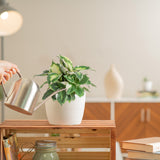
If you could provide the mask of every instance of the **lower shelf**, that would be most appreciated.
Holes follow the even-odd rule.
[[[18,122],[13,125],[13,121],[9,123],[8,121],[1,125],[1,137],[9,133],[16,133],[18,142],[20,148],[24,148],[21,151],[21,155],[25,154],[28,148],[32,148],[36,141],[37,140],[53,140],[57,142],[57,150],[60,160],[115,160],[115,125],[113,121],[100,121],[83,121],[81,125],[73,126],[55,126],[47,124],[47,122],[38,121],[28,122],[26,120],[25,125],[20,124],[23,122]],[[31,160],[33,156],[34,152],[29,152],[31,153],[27,153],[23,160]],[[2,140],[1,142],[1,154],[2,152]],[[29,123],[34,125],[28,125]],[[46,123],[45,127],[43,123]],[[3,154],[0,158],[2,159]]]

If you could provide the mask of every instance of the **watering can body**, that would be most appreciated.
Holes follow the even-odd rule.
[[[28,79],[24,79],[20,78],[22,79],[17,80],[12,86],[9,92],[8,96],[5,100],[4,104],[8,107],[21,113],[27,114],[28,115],[32,115],[33,112],[38,100],[40,95],[40,91],[39,86],[32,80]]]
[[[5,101],[4,102],[5,105],[10,108],[21,113],[29,115],[33,115],[31,114],[36,110],[49,99],[54,95],[55,95],[60,92],[67,89],[64,89],[66,88],[58,90],[54,92],[45,99],[45,100],[38,104],[39,103],[37,103],[40,96],[40,88],[37,83],[32,80],[28,79],[25,79],[21,77],[20,73],[16,73],[19,75],[20,79],[14,82],[10,90],[8,95],[6,94],[5,89],[3,83],[2,86],[3,90],[6,97]]]

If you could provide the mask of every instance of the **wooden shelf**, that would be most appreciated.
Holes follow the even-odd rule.
[[[90,159],[99,160],[115,160],[115,147],[116,139],[115,130],[116,126],[115,125],[115,121],[109,120],[85,120],[79,125],[66,126],[62,125],[50,125],[47,120],[7,120],[0,125],[1,141],[1,159],[3,160],[2,147],[2,140],[3,136],[7,134],[12,132],[17,133],[18,141],[19,145],[22,145],[26,143],[35,143],[35,141],[41,139],[48,140],[48,139],[57,141],[57,147],[59,151],[60,160],[76,160],[78,156],[78,160],[86,160]],[[24,160],[31,160],[34,153],[30,153]],[[80,149],[85,149],[87,148],[94,149],[94,152],[88,151],[83,151]],[[53,133],[59,133],[59,136],[57,137],[52,136]],[[107,149],[100,151],[96,151],[96,148]],[[68,152],[67,148],[71,148],[73,151]],[[46,135],[47,132],[49,136],[42,136],[43,132]],[[33,136],[34,133],[37,136]],[[26,135],[29,134],[30,136]]]

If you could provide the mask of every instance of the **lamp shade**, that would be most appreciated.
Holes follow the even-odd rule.
[[[18,31],[21,27],[23,22],[23,18],[22,18],[21,14],[11,7],[3,0],[0,0],[0,36],[6,36],[11,35]]]

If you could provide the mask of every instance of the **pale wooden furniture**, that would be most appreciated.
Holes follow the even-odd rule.
[[[44,140],[48,140],[48,139],[57,141],[57,147],[59,151],[60,160],[87,160],[91,159],[98,160],[115,160],[115,145],[116,141],[115,128],[115,122],[110,120],[84,120],[80,125],[68,126],[61,126],[51,125],[45,120],[11,120],[3,122],[0,126],[1,140],[1,160],[3,160],[2,147],[2,137],[6,134],[13,132],[17,133],[18,137],[18,142],[20,146],[24,144],[29,144],[33,143],[37,140],[43,139]],[[93,148],[91,149],[99,148],[103,148],[107,150],[98,152],[95,150],[94,152],[88,151],[83,151],[78,148]],[[34,153],[32,152],[25,157],[25,160],[31,160]],[[50,136],[54,133],[61,134],[58,136]],[[70,148],[72,149],[69,153],[66,148]],[[20,133],[23,137],[19,135]],[[43,133],[45,136],[42,136]]]
[[[120,142],[126,140],[141,138],[154,137],[160,136],[160,126],[159,128],[160,120],[160,99],[141,99],[135,98],[133,99],[124,99],[117,101],[109,101],[105,99],[90,99],[90,101],[86,103],[86,110],[85,114],[87,114],[83,117],[91,119],[94,118],[95,120],[100,118],[104,120],[104,119],[108,120],[109,119],[115,120],[116,121],[117,141]],[[98,112],[97,110],[98,107]]]

